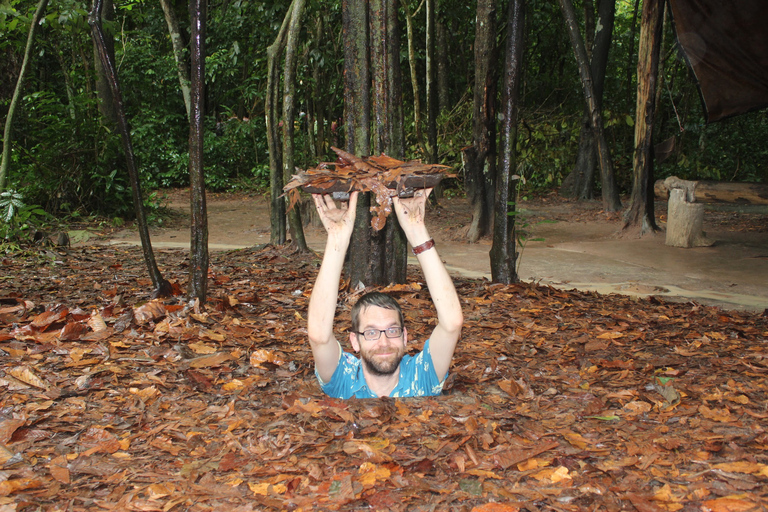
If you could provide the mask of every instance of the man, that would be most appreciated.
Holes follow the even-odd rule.
[[[313,195],[318,214],[328,234],[326,248],[316,282],[310,298],[308,313],[308,335],[315,361],[316,375],[324,391],[331,396],[341,398],[369,398],[385,396],[395,397],[437,395],[441,393],[464,322],[459,299],[451,279],[428,233],[425,223],[425,205],[431,189],[417,191],[412,198],[393,198],[393,206],[399,222],[422,268],[438,317],[438,322],[421,352],[415,356],[405,356],[408,334],[399,305],[394,299],[385,294],[374,292],[362,296],[352,310],[352,328],[349,334],[350,345],[361,357],[344,352],[334,334],[333,326],[343,265],[354,225],[358,192],[353,192],[346,207],[338,208],[330,195]]]

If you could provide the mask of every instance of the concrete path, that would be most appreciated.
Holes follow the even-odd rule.
[[[559,222],[531,225],[529,239],[540,238],[544,241],[530,241],[522,248],[519,260],[520,279],[561,288],[641,296],[654,295],[759,312],[768,309],[768,232],[731,232],[709,227],[706,235],[717,242],[711,247],[684,249],[665,246],[663,234],[636,240],[617,239],[615,235],[619,225],[607,222]],[[252,211],[266,206],[261,202],[255,202],[244,210],[239,202],[209,204],[209,240],[211,250],[227,250],[251,247],[269,242],[269,228],[253,220],[268,218],[264,211]],[[463,237],[444,229],[431,231],[441,255],[450,271],[469,277],[491,279],[489,256],[491,240],[482,240],[476,244],[456,242]],[[153,230],[152,243],[155,248],[189,248],[189,229]],[[310,247],[319,252],[324,249],[325,236],[322,228],[307,227],[306,234]],[[109,241],[113,244],[139,244],[138,234],[132,230],[122,230]]]

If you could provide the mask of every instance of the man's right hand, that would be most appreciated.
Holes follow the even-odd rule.
[[[313,199],[320,219],[329,236],[337,237],[341,239],[349,239],[353,230],[356,212],[358,193],[356,190],[350,194],[348,203],[343,203],[341,208],[337,207],[336,203],[331,195],[312,194]]]
[[[338,299],[339,287],[344,259],[350,242],[355,220],[358,192],[351,192],[347,206],[339,208],[330,195],[313,194],[313,199],[319,216],[328,234],[325,251],[319,273],[309,301],[308,316],[308,335],[315,361],[316,369],[321,379],[326,382],[330,380],[339,361],[341,348],[333,332],[333,323]]]

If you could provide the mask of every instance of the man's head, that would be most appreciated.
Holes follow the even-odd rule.
[[[354,349],[360,352],[363,363],[368,371],[376,375],[390,375],[397,371],[401,360],[405,353],[405,346],[407,342],[407,331],[404,327],[402,310],[397,302],[389,295],[379,292],[371,292],[361,297],[352,309],[352,328],[350,334],[350,341]]]

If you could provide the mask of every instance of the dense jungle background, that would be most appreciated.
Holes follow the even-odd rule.
[[[105,86],[87,22],[89,3],[62,0],[49,3],[34,38],[32,56],[13,127],[6,187],[0,200],[4,243],[54,216],[61,220],[97,215],[119,224],[134,214],[119,136],[100,97],[104,97]],[[287,2],[229,0],[210,2],[206,45],[205,178],[208,190],[262,190],[268,194],[269,169],[265,121],[267,50],[276,37],[288,7]],[[150,219],[163,202],[155,190],[188,185],[188,121],[170,34],[160,1],[118,0],[105,7],[105,26],[111,37]],[[557,2],[531,2],[527,7],[517,149],[517,174],[522,177],[520,192],[530,194],[559,188],[574,167],[585,106],[578,70]],[[677,46],[668,16],[665,23],[655,141],[675,141],[668,158],[656,168],[656,179],[672,175],[687,179],[764,181],[767,173],[765,140],[768,136],[768,122],[762,110],[706,126],[695,80]],[[296,167],[305,168],[333,158],[330,145],[344,146],[341,2],[307,1],[302,20],[296,82]],[[452,167],[459,176],[447,188],[463,194],[462,149],[472,144],[472,115],[476,2],[437,1],[436,59],[439,108],[436,160]],[[628,193],[632,185],[632,156],[640,2],[618,0],[606,74],[602,110],[620,192]],[[423,135],[425,115],[419,112],[425,89],[425,10],[416,0],[402,0],[400,12],[400,59],[406,138],[406,157],[430,159]],[[4,0],[0,9],[0,115],[4,122],[20,69],[35,4],[26,0]],[[596,4],[589,0],[575,3],[589,49],[595,28]],[[168,12],[177,19],[182,39],[189,37],[188,11],[184,2],[171,2]],[[497,53],[503,54],[506,24],[496,23]],[[498,8],[499,20],[506,10]]]

